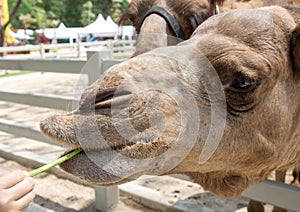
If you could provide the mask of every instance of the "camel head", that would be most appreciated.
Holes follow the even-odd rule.
[[[136,29],[139,36],[137,42],[137,49],[133,56],[135,56],[155,48],[170,45],[174,45],[181,41],[189,38],[193,32],[202,22],[215,13],[216,4],[221,4],[225,0],[185,0],[181,1],[171,0],[132,0],[127,9],[120,18],[119,25],[128,20],[132,22]]]
[[[83,152],[61,165],[62,169],[90,183],[101,185],[114,185],[135,179],[144,174],[160,175],[177,173],[185,174],[211,192],[227,197],[234,197],[241,194],[246,188],[263,180],[274,170],[285,169],[298,163],[300,159],[300,91],[300,11],[296,8],[289,10],[276,6],[258,9],[236,10],[211,17],[198,27],[190,39],[176,46],[162,47],[140,55],[112,67],[82,93],[80,105],[77,110],[69,114],[51,116],[40,123],[41,131],[47,136],[71,149],[82,148]]]

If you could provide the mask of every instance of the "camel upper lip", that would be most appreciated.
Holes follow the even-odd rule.
[[[66,146],[67,150],[64,152],[62,156],[63,156],[73,151],[78,149],[89,150],[108,151],[114,150],[119,151],[127,147],[131,147],[137,144],[142,143],[150,143],[155,142],[156,138],[151,136],[149,137],[141,138],[141,139],[137,141],[127,142],[127,143],[122,145],[110,146],[110,148],[97,149],[83,148],[83,147],[79,145],[75,145],[64,142],[66,141],[61,141],[58,143],[64,143],[64,146]]]
[[[62,156],[67,154],[74,150],[79,149],[95,150],[104,151],[116,150],[116,151],[124,149],[125,147],[134,146],[135,144],[142,143],[147,143],[156,142],[154,141],[158,139],[154,136],[149,136],[151,135],[145,136],[138,136],[131,141],[129,141],[123,144],[119,144],[114,146],[110,146],[109,148],[97,149],[98,148],[93,149],[87,148],[82,147],[79,143],[74,143],[76,142],[71,143],[64,139],[59,138],[53,135],[44,128],[42,124],[41,126],[41,131],[43,135],[51,140],[63,145],[63,146],[67,148],[67,149],[63,154]],[[77,137],[73,138],[76,139],[76,138]]]

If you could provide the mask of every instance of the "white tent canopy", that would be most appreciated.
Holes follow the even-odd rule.
[[[15,34],[14,32],[10,30],[9,33],[11,36],[17,39],[28,39],[26,40],[33,38],[30,36],[34,36],[32,35],[34,34],[32,30],[26,30],[26,34],[24,29],[19,29]]]
[[[109,15],[106,19],[106,23],[110,26],[113,27],[118,28],[118,25],[114,22],[110,16]]]
[[[61,22],[57,28],[48,28],[36,30],[37,33],[44,33],[47,38],[52,40],[57,39],[69,39],[71,42],[73,39],[77,39],[77,32],[81,31],[82,29],[82,27],[66,27],[64,23]]]
[[[101,25],[106,23],[106,22],[102,14],[99,14],[97,17],[97,18],[94,22],[90,24],[83,28],[91,29],[89,28],[94,28],[96,26]]]
[[[60,23],[58,27],[55,30],[54,28],[55,32],[55,35],[57,39],[77,39],[77,32],[83,29],[81,28],[83,27],[67,27],[62,23]]]
[[[92,23],[83,28],[79,33],[80,35],[84,35],[93,34],[93,36],[108,37],[115,37],[118,33],[118,25],[115,23],[113,21],[109,15],[105,21],[104,16],[103,18],[102,14],[99,14],[96,20]]]
[[[123,37],[129,37],[131,38],[134,32],[134,28],[131,26],[125,26],[120,29],[118,25],[114,22],[110,16],[108,16],[105,20],[102,14],[99,14],[96,20],[92,23],[84,27],[66,27],[64,23],[61,22],[57,28],[48,28],[36,30],[37,33],[44,33],[47,38],[53,41],[53,40],[60,39],[69,39],[71,43],[75,39],[80,39],[85,36],[87,36],[91,34],[96,37],[112,37],[116,39],[118,35],[121,35],[121,32]]]
[[[57,28],[58,29],[66,29],[67,28],[63,22],[61,22]]]

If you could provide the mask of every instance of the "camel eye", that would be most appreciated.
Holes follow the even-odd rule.
[[[240,77],[235,78],[230,84],[227,88],[227,90],[238,93],[246,93],[254,91],[257,87],[259,85],[259,81],[255,79],[252,79],[248,77],[244,76],[240,76]]]

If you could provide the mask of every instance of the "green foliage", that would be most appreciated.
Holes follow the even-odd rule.
[[[30,28],[30,25],[34,24],[36,21],[31,15],[32,14],[28,14],[28,13],[24,15],[22,13],[19,17],[19,21],[22,23],[22,27],[25,29]]]
[[[112,0],[92,0],[94,6],[93,7],[93,11],[96,15],[101,14],[105,17],[107,16],[111,16],[111,10],[110,10],[112,7]]]
[[[117,21],[123,12],[127,8],[129,1],[127,0],[112,0],[113,4],[111,9],[112,13],[112,16],[113,20]]]
[[[43,10],[47,11],[47,18],[50,19],[60,19],[63,15],[65,9],[64,2],[63,0],[45,0],[38,4],[36,5],[45,9]]]
[[[20,15],[24,15],[29,14],[35,21],[32,23],[28,24],[28,28],[35,29],[46,27],[53,27],[53,21],[58,20],[64,24],[69,27],[78,27],[83,26],[95,20],[96,16],[101,13],[104,17],[111,16],[116,21],[119,15],[124,11],[128,4],[128,0],[119,0],[117,3],[116,0],[23,0],[21,5],[15,17],[12,22],[13,28],[23,28],[24,26],[23,22],[19,19]],[[16,5],[17,0],[8,0],[9,8],[11,9]],[[90,8],[90,3],[92,3],[92,7]]]
[[[23,15],[30,14],[33,9],[34,1],[32,0],[22,0],[22,2],[14,19],[13,18],[11,25],[12,23],[13,28],[23,28],[23,24],[22,21],[19,20],[19,17],[22,13]],[[10,0],[8,1],[8,5],[10,12],[14,8],[17,2],[17,0]]]
[[[7,77],[15,76],[20,75],[32,73],[33,72],[27,71],[16,71],[18,72],[14,71],[9,73],[0,74],[0,78]]]
[[[34,16],[35,21],[31,28],[39,29],[47,27],[47,14],[45,10],[43,8],[39,7],[35,7],[34,9],[34,13],[33,18]]]
[[[91,23],[92,23],[92,20],[93,22],[96,16],[92,11],[93,5],[94,4],[90,1],[86,1],[88,2],[84,3],[82,8],[81,15],[81,22],[83,25],[87,25]]]

